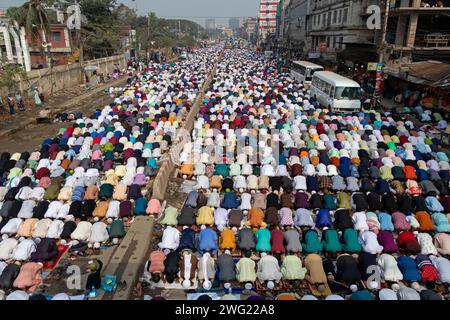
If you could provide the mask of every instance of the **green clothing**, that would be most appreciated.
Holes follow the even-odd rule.
[[[240,259],[236,265],[236,277],[239,282],[255,282],[256,279],[255,262],[249,258],[244,257]]]
[[[380,173],[381,179],[388,180],[393,180],[394,178],[391,171],[391,168],[387,166],[382,166],[379,171],[380,171]]]
[[[363,290],[352,293],[351,298],[351,300],[375,300],[373,296],[367,289]]]
[[[33,93],[34,98],[35,102],[36,105],[38,106],[42,105],[42,102],[39,95],[39,91],[38,90],[34,90]]]
[[[165,209],[164,213],[164,217],[161,222],[162,225],[168,225],[177,226],[178,222],[177,219],[178,215],[178,211],[176,208],[172,207],[169,207]]]
[[[302,263],[299,257],[294,255],[289,255],[284,258],[281,269],[281,271],[283,275],[283,278],[289,280],[300,280],[304,279],[307,271],[306,268],[302,268]]]
[[[396,146],[394,142],[390,141],[388,142],[387,143],[388,148],[395,151],[396,150]]]
[[[361,251],[362,249],[361,245],[358,240],[358,235],[356,230],[352,228],[348,228],[343,231],[343,251],[347,252],[348,253],[356,253]]]
[[[258,230],[255,234],[255,236],[257,241],[256,246],[256,250],[262,252],[269,252],[271,249],[270,239],[271,239],[270,231],[265,228],[263,228]]]
[[[346,209],[351,210],[352,208],[350,200],[350,195],[345,192],[339,192],[338,191],[337,196],[338,207]]]
[[[342,250],[342,246],[340,242],[339,241],[338,235],[336,230],[332,229],[326,229],[322,234],[322,239],[323,237],[322,243],[325,251],[327,252],[334,253],[341,252]]]
[[[314,230],[310,230],[306,232],[305,237],[305,241],[302,245],[303,251],[308,254],[311,253],[318,253],[322,251],[323,250],[323,246],[320,240],[319,241],[318,233]]]
[[[215,168],[214,175],[218,175],[224,177],[230,176],[229,175],[229,171],[227,165],[224,163],[219,163]]]

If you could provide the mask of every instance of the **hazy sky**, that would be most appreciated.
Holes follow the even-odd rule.
[[[182,18],[194,20],[204,25],[205,19],[210,17],[216,19],[217,23],[227,23],[230,17],[238,17],[257,16],[259,0],[138,0],[134,3],[130,0],[120,0],[118,1],[124,3],[133,8],[137,5],[139,13],[143,15],[150,11],[155,12],[159,17],[176,18]],[[23,4],[25,0],[0,0],[0,9],[4,9],[8,7]]]

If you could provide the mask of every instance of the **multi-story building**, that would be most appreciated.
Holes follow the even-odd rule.
[[[450,63],[450,26],[449,22],[450,10],[450,0],[441,1],[442,7],[436,6],[424,6],[424,3],[436,3],[436,1],[406,0],[397,0],[393,6],[389,9],[389,17],[386,38],[387,44],[386,51],[384,55],[387,66],[386,70],[390,73],[399,73],[398,68],[401,64],[415,62],[430,60],[435,60]]]
[[[281,8],[280,29],[281,47],[286,50],[290,59],[304,55],[306,47],[307,35],[306,23],[309,10],[309,0],[282,0]]]
[[[245,18],[243,25],[247,38],[249,39],[253,38],[256,33],[256,30],[257,22],[256,18],[250,17],[246,19]]]
[[[307,48],[310,52],[321,53],[322,57],[327,60],[336,60],[339,53],[343,53],[342,59],[352,61],[368,62],[376,58],[376,47],[375,30],[368,28],[367,23],[368,14],[366,12],[368,6],[375,4],[380,4],[380,0],[362,0],[358,1],[348,0],[310,0],[309,13],[307,19]]]
[[[71,33],[65,24],[50,24],[50,31],[47,40],[47,44],[50,45],[48,50],[50,58],[54,65],[60,65],[67,64],[66,57],[72,53],[71,38]],[[31,63],[33,67],[44,66],[46,65],[45,56],[42,55],[42,45],[45,45],[41,39],[32,40],[30,35],[26,38],[28,39],[29,48],[31,59]]]
[[[259,10],[258,21],[259,41],[261,42],[265,40],[269,35],[276,33],[277,29],[277,19],[278,7],[280,0],[261,0]]]

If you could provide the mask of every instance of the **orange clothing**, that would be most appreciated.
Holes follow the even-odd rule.
[[[248,214],[248,221],[251,227],[252,226],[258,227],[261,226],[263,224],[264,216],[264,212],[259,208],[251,208]]]
[[[429,214],[425,211],[420,211],[416,213],[415,216],[420,225],[419,231],[432,231],[436,228],[435,227],[431,218]]]
[[[311,163],[312,164],[316,167],[320,162],[320,158],[317,156],[312,156],[310,157]]]
[[[230,229],[228,228],[223,231],[222,231],[220,239],[220,249],[223,250],[230,250],[234,251],[236,248],[236,240],[234,232]]]
[[[403,167],[403,171],[406,180],[417,180],[417,176],[415,170],[415,168],[409,165],[407,165]]]
[[[194,171],[194,165],[191,163],[183,163],[179,171],[179,174],[182,175],[192,176]]]

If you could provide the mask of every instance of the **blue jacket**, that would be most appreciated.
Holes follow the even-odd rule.
[[[217,242],[218,244],[218,238],[216,232],[210,228],[206,228],[206,229],[201,230],[199,237],[199,252],[202,254],[208,251],[213,251],[211,252],[217,251],[218,247]]]
[[[344,177],[347,177],[351,176],[351,171],[350,166],[351,162],[350,158],[346,157],[342,157],[341,159],[340,157],[340,165],[339,167],[340,175]]]
[[[391,215],[390,215],[386,213],[381,213],[378,215],[378,219],[380,223],[380,229],[383,230],[390,231],[394,231],[394,224],[393,226]]]
[[[321,228],[325,227],[332,228],[333,226],[331,219],[331,217],[328,209],[320,209],[316,217],[316,221],[315,224],[317,228]]]
[[[420,182],[421,181],[425,180],[429,180],[429,176],[428,172],[422,169],[416,169],[417,180]]]
[[[195,250],[195,231],[191,228],[187,228],[182,231],[181,236],[180,243],[178,248],[179,250],[188,249]]]
[[[197,203],[198,193],[197,191],[191,191],[188,195],[185,205],[185,206],[195,208],[197,207]]]
[[[312,191],[318,191],[319,189],[318,181],[316,176],[306,176],[307,191],[311,192]]]
[[[144,215],[146,214],[146,210],[148,203],[146,199],[142,197],[141,197],[137,199],[136,198],[134,209],[133,211],[135,215]]]
[[[422,279],[420,272],[418,271],[416,263],[411,257],[407,256],[400,256],[397,260],[398,266],[403,275],[403,279],[408,282],[421,281]]]
[[[431,196],[427,196],[429,197],[426,197],[425,201],[428,211],[433,212],[443,212],[444,210],[443,206],[442,205],[437,199],[438,198]]]
[[[79,186],[75,187],[72,193],[72,201],[83,201],[85,190],[86,189],[82,186]]]
[[[387,181],[382,179],[378,179],[375,186],[375,192],[379,194],[387,193],[391,192],[390,191],[389,185]]]
[[[224,196],[221,207],[225,209],[232,209],[236,208],[240,205],[240,201],[237,198],[236,194],[233,192],[226,192]]]

